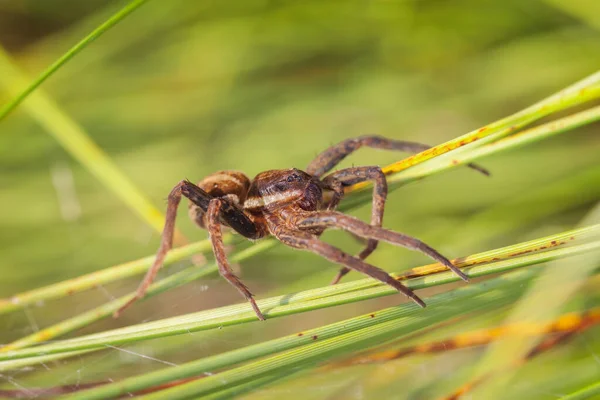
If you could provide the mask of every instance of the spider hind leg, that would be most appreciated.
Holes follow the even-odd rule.
[[[320,211],[312,214],[312,215],[297,223],[297,228],[302,229],[313,229],[316,227],[341,229],[359,236],[383,241],[410,249],[418,251],[425,254],[449,268],[464,281],[468,282],[469,278],[458,268],[453,265],[449,260],[427,244],[413,237],[383,228],[370,225],[356,218],[334,211]]]
[[[372,209],[370,225],[380,227],[382,226],[386,199],[388,191],[386,178],[380,167],[374,166],[366,166],[343,169],[325,177],[323,180],[324,185],[332,189],[335,193],[333,203],[328,209],[333,210],[337,205],[343,196],[343,187],[350,186],[365,181],[373,181]],[[366,245],[364,249],[359,253],[358,258],[364,260],[375,251],[378,245],[378,240],[371,238],[367,238]],[[351,270],[343,266],[330,284],[336,284]],[[360,238],[359,234],[355,236]]]
[[[333,246],[327,243],[322,241],[315,236],[307,232],[284,229],[280,229],[276,236],[278,240],[287,245],[294,248],[310,251],[319,255],[330,261],[344,266],[362,273],[390,286],[402,293],[411,299],[422,308],[426,307],[424,301],[411,290],[395,279],[383,270],[372,265],[356,257],[352,256]]]

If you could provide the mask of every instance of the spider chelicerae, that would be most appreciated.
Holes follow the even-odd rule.
[[[373,135],[347,139],[325,150],[314,159],[304,171],[295,168],[261,172],[252,180],[239,171],[219,171],[208,176],[196,185],[186,180],[179,182],[169,194],[165,223],[160,246],[153,264],[138,288],[134,297],[116,312],[116,316],[138,299],[142,298],[155,277],[172,245],[177,208],[183,195],[190,200],[189,215],[198,226],[208,231],[220,274],[235,287],[249,301],[260,321],[265,319],[250,291],[233,272],[227,258],[222,237],[222,226],[228,227],[247,238],[253,240],[272,236],[289,247],[310,251],[342,266],[332,283],[336,283],[351,270],[359,271],[394,288],[409,297],[421,307],[425,307],[425,303],[411,290],[383,270],[364,261],[376,248],[381,241],[419,251],[448,267],[462,279],[468,281],[467,276],[444,256],[420,240],[382,227],[383,216],[388,189],[385,175],[379,166],[364,166],[342,169],[321,178],[348,155],[362,147],[418,153],[431,147],[420,143],[395,140]],[[344,188],[365,181],[373,181],[372,213],[370,224],[335,210],[344,196]],[[355,257],[319,239],[320,235],[328,228],[341,229],[367,241],[364,249]],[[486,170],[474,164],[467,165],[488,176]],[[331,200],[324,201],[324,191],[331,191]]]

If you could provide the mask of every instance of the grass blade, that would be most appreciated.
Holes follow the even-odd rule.
[[[484,308],[490,302],[500,305],[513,299],[519,290],[502,290],[520,280],[534,271],[522,271],[526,273],[513,274],[480,284],[476,284],[432,297],[428,300],[432,306],[425,315],[421,314],[418,318],[414,318],[415,307],[404,305],[378,311],[376,316],[389,315],[390,319],[384,322],[376,323],[369,314],[358,317],[371,322],[371,326],[323,340],[318,340],[299,348],[286,351],[271,357],[257,361],[208,377],[143,397],[147,399],[177,399],[210,394],[222,389],[228,389],[233,386],[261,378],[274,372],[290,371],[305,366],[310,366],[337,355],[353,350],[366,348],[382,341],[400,337],[431,325],[443,319],[452,318]],[[82,391],[81,396],[87,395]]]
[[[0,121],[4,118],[21,103],[37,88],[48,78],[81,51],[104,33],[126,17],[149,0],[133,0],[113,15],[70,49],[48,67],[24,90],[20,93],[12,100],[0,109]]]
[[[0,364],[0,369],[10,366],[10,360],[29,357],[97,348],[103,348],[107,345],[119,345],[136,341],[181,334],[257,321],[250,306],[246,304],[212,310],[124,328],[57,342],[32,348],[19,350],[7,350],[0,352],[0,360],[8,362]],[[332,288],[328,287],[312,290],[308,296],[301,292],[299,296],[304,301],[294,301],[295,296],[281,296],[260,301],[259,306],[266,311],[265,315],[270,318],[277,317],[380,297],[398,293],[390,287],[381,285],[369,279],[375,286],[349,292],[323,297],[317,294],[322,293],[331,294]],[[465,272],[471,277],[478,277],[545,262],[552,260],[581,254],[592,251],[597,251],[600,247],[600,240],[585,244],[513,257],[509,259],[474,265]],[[458,277],[449,271],[428,276],[415,278],[406,281],[406,285],[413,289],[421,289],[458,281]],[[344,290],[343,284],[341,288],[336,290]]]
[[[161,232],[164,222],[164,217],[132,181],[127,178],[102,149],[98,147],[81,126],[67,114],[48,96],[43,91],[39,90],[30,93],[23,105],[28,114],[49,132],[70,154],[137,214],[144,221],[154,228],[157,232]],[[25,77],[2,48],[0,48],[0,83],[10,90],[15,83],[26,82]],[[175,239],[179,244],[184,242],[183,236],[178,232]]]
[[[46,301],[54,299],[66,297],[119,279],[124,279],[131,276],[143,273],[151,266],[155,256],[148,256],[143,258],[117,265],[95,272],[18,294],[6,299],[0,299],[0,315],[20,309],[34,304],[41,301]],[[172,250],[167,256],[165,260],[165,266],[187,258],[197,253],[209,251],[211,247],[208,239],[177,248]],[[227,235],[226,243],[231,239],[231,235]]]
[[[580,400],[592,398],[600,393],[600,381],[599,381],[568,395],[561,397],[560,400]]]
[[[568,263],[563,260],[552,262],[544,271],[513,310],[507,320],[507,324],[515,323],[521,321],[529,321],[535,323],[545,320],[554,318],[559,314],[564,303],[576,293],[577,289],[581,287],[589,276],[596,270],[600,261],[600,254],[580,254]],[[488,395],[495,392],[501,385],[505,384],[513,377],[517,370],[509,368],[518,360],[524,359],[526,355],[541,339],[537,337],[516,339],[510,338],[494,343],[480,362],[476,373],[471,380],[477,382],[483,377],[492,375],[496,377],[486,382],[477,391]],[[596,222],[600,221],[600,204],[584,219],[583,224]],[[507,371],[497,376],[499,371]]]
[[[559,111],[564,110],[600,97],[600,71],[599,71],[547,98],[527,108],[512,115],[444,143],[402,160],[383,169],[386,175],[397,173],[428,160],[478,141],[483,144],[515,132],[519,129],[540,119]],[[353,185],[352,190],[363,189],[367,184]],[[487,137],[489,141],[480,141]]]
[[[550,137],[559,134],[564,133],[581,126],[593,123],[600,120],[600,105],[590,109],[576,113],[572,115],[531,128],[491,143],[486,144],[467,152],[459,153],[450,157],[441,157],[423,165],[422,169],[426,169],[426,173],[419,167],[403,171],[394,175],[387,180],[391,183],[399,183],[404,184],[428,176],[432,174],[441,172],[459,165],[465,165],[469,163],[499,152],[518,148]]]
[[[530,254],[570,243],[585,243],[586,239],[600,237],[600,225],[592,226],[562,233],[454,260],[453,263],[460,268],[492,262],[505,260],[525,254]],[[22,338],[0,349],[0,353],[25,347],[59,337],[98,320],[109,316],[130,299],[129,295],[102,305],[77,316],[65,320],[33,334]],[[288,305],[314,299],[343,294],[376,286],[377,282],[371,279],[363,279],[332,286],[301,292],[292,296],[286,295],[257,301],[261,308],[270,308],[282,303],[286,299]],[[184,284],[207,274],[217,272],[214,264],[182,271],[156,283],[150,287],[147,298],[173,287]],[[200,319],[204,318],[211,319],[224,318],[247,312],[247,304],[239,304],[193,314],[193,318]],[[436,263],[421,267],[414,268],[401,274],[392,274],[399,279],[416,278],[446,271],[445,267]],[[157,328],[164,324],[175,325],[181,322],[182,316],[120,329],[116,332],[121,334]],[[260,246],[271,246],[277,243],[270,239],[232,256],[232,260],[239,262],[261,250]]]

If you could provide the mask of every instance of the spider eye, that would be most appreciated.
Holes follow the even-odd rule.
[[[294,174],[289,175],[287,178],[287,182],[289,182],[298,181],[298,182],[302,181],[302,177],[299,175],[294,173]]]
[[[275,190],[282,192],[286,190],[287,190],[287,186],[285,184],[281,183],[277,184],[275,184]]]

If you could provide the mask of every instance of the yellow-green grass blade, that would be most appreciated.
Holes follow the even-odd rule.
[[[597,382],[574,392],[560,398],[560,400],[581,400],[595,398],[600,394],[600,381]]]
[[[457,267],[462,268],[493,261],[498,261],[528,253],[542,251],[559,246],[576,243],[584,243],[590,239],[600,237],[600,224],[570,231],[482,253],[452,261]],[[53,339],[111,315],[127,301],[131,295],[127,295],[78,315],[67,319],[20,339],[1,348],[0,352],[21,348]],[[216,273],[217,267],[213,264],[198,268],[193,268],[179,272],[151,286],[148,292],[147,298],[176,286],[181,285],[211,273]],[[374,286],[377,282],[370,279],[355,281],[319,289],[315,292],[310,290],[295,295],[287,301],[291,303],[322,297],[340,294]],[[392,274],[401,280],[409,277],[424,276],[445,271],[445,267],[437,263],[421,267],[414,268],[402,274]],[[263,246],[270,247],[277,243],[273,240],[268,240],[247,249],[232,256],[232,260],[239,262],[261,251]],[[206,313],[212,313],[214,318],[223,317],[237,313],[246,311],[245,304],[219,308],[219,314],[215,314],[215,309],[195,314],[197,317]],[[261,307],[271,307],[279,304],[286,296],[281,296],[270,299],[258,301]],[[140,328],[135,326],[120,329],[119,333]],[[163,323],[158,321],[144,324],[146,328]],[[179,321],[180,317],[176,317],[172,322]]]
[[[283,372],[277,372],[260,378],[254,379],[246,383],[231,387],[222,391],[220,391],[211,395],[203,396],[203,400],[217,400],[232,399],[245,393],[250,392],[255,389],[260,388],[276,381],[293,379],[297,373],[287,371]]]
[[[386,174],[397,173],[428,160],[478,141],[481,145],[489,141],[480,141],[488,136],[490,140],[499,138],[515,132],[521,128],[551,114],[585,103],[600,97],[600,72],[597,72],[541,101],[527,108],[512,115],[439,145],[384,168]],[[357,190],[367,185],[355,185],[352,190]]]
[[[132,295],[126,295],[106,303],[74,317],[69,318],[59,323],[45,328],[33,334],[24,337],[12,343],[0,348],[0,353],[42,342],[61,336],[104,318],[112,316],[114,312],[126,304],[130,299]],[[145,298],[147,298],[173,288],[195,280],[217,271],[217,267],[215,263],[200,267],[190,268],[159,281],[150,286]],[[254,254],[274,245],[275,241],[270,240],[262,242],[243,251],[237,253],[230,258],[234,262],[239,262],[253,255]]]
[[[480,160],[485,157],[505,151],[510,151],[571,130],[600,120],[600,105],[581,112],[525,130],[514,135],[461,152],[452,152],[430,160],[420,165],[416,165],[412,168],[399,170],[398,172],[392,172],[387,178],[391,191],[401,186],[456,167]],[[371,194],[365,186],[358,187],[356,190],[354,186],[348,190],[354,194],[347,199],[345,204],[348,208],[361,203]],[[400,165],[401,162],[392,165]],[[389,166],[384,169],[393,167]]]
[[[530,241],[501,248],[454,260],[456,266],[463,268],[478,264],[504,260],[517,256],[575,243],[584,243],[590,239],[600,238],[600,224],[569,231]],[[0,353],[7,351],[25,347],[59,337],[101,319],[109,316],[127,302],[131,295],[127,295],[73,317],[67,319],[18,340],[0,349]],[[371,279],[364,279],[308,291],[304,291],[291,297],[287,295],[257,301],[261,308],[268,308],[280,304],[287,296],[289,304],[317,298],[341,294],[374,286],[378,283]],[[147,294],[146,298],[150,297],[176,286],[184,284],[211,273],[216,273],[217,267],[213,264],[198,268],[193,268],[182,271],[152,285]],[[247,304],[239,304],[213,310],[209,310],[194,314],[197,318],[201,316],[210,315],[215,319],[246,312]],[[391,274],[400,279],[408,277],[423,276],[445,271],[445,268],[438,263],[415,268],[401,274]],[[266,248],[276,244],[275,240],[267,240],[232,256],[232,260],[236,262],[242,261]],[[150,329],[154,326],[159,326],[170,321],[174,324],[181,320],[181,316],[172,319],[153,322],[144,324],[145,329]],[[139,330],[139,326],[120,328],[121,333]]]
[[[123,380],[117,383],[94,389],[72,396],[74,398],[82,398],[97,399],[118,397],[125,394],[151,388],[160,384],[203,375],[207,371],[215,371],[225,367],[289,350],[301,348],[317,341],[321,341],[347,334],[388,322],[395,316],[388,314],[389,309],[334,323],[327,326],[309,330],[239,349],[216,355],[170,368],[137,376]],[[452,297],[450,293],[443,294],[460,305],[458,311],[466,313],[474,310],[468,309],[468,305],[477,300],[461,298],[460,293],[466,289],[461,287],[458,291],[458,297]],[[482,292],[494,290],[493,285],[488,282],[481,285],[486,289]],[[519,291],[524,290],[525,279],[518,282]],[[496,300],[493,304],[496,310],[502,306],[502,302]],[[445,320],[456,317],[456,314],[443,314]],[[431,321],[425,326],[429,327],[441,321]],[[414,330],[408,329],[403,334],[414,334]],[[402,333],[398,336],[394,336],[394,340],[402,338]],[[485,300],[482,304],[490,304],[491,300]],[[378,341],[373,345],[378,346],[382,343]],[[160,395],[172,394],[170,391]],[[392,308],[395,310],[406,305]],[[228,377],[220,376],[228,381]],[[252,377],[252,380],[262,378]],[[414,317],[418,314],[409,314]],[[431,299],[437,299],[436,295]],[[268,379],[265,384],[272,380]],[[465,309],[460,309],[464,305]],[[361,346],[360,350],[365,350]]]
[[[99,348],[103,348],[107,345],[119,345],[142,340],[181,334],[250,322],[258,322],[250,306],[244,304],[196,313],[94,334],[74,339],[65,340],[22,350],[11,350],[0,352],[0,360],[6,362],[0,364],[0,369],[10,367],[10,360],[52,354]],[[332,287],[326,287],[295,295],[280,296],[257,302],[267,317],[272,318],[380,297],[398,293],[387,285],[377,285],[349,292],[343,292],[344,288],[339,289],[342,293],[326,296],[319,295],[319,293],[328,294],[332,292]],[[559,258],[568,257],[598,250],[600,246],[600,241],[596,240],[590,243],[522,255],[499,261],[475,265],[464,271],[471,277],[478,277],[550,261]],[[458,277],[451,271],[407,280],[406,285],[413,289],[421,289],[458,281]],[[296,296],[306,300],[294,301]],[[367,284],[373,285],[374,281],[370,280]]]
[[[113,15],[76,44],[42,72],[36,79],[14,98],[8,103],[0,109],[0,121],[4,118],[21,103],[48,78],[57,71],[77,54],[111,28],[121,21],[131,13],[149,0],[133,0]]]
[[[307,367],[339,355],[360,349],[368,348],[387,340],[416,332],[440,321],[485,309],[491,303],[498,307],[511,301],[523,290],[516,282],[523,283],[529,276],[533,275],[533,271],[519,271],[522,273],[506,275],[483,283],[470,285],[450,292],[437,295],[427,299],[432,307],[426,312],[421,312],[411,305],[403,305],[377,311],[374,319],[369,313],[343,322],[347,324],[365,320],[365,326],[349,331],[338,331],[333,337],[319,337],[300,347],[284,351],[279,354],[166,390],[142,397],[149,399],[178,399],[190,396],[203,396],[260,378],[275,372],[292,371],[302,367]],[[198,375],[198,371],[207,370],[205,366],[198,367],[200,361],[193,365],[193,371],[184,371],[192,375]],[[155,372],[151,378],[160,379],[160,374],[172,373],[169,369]],[[70,398],[102,398],[90,396],[85,391]]]
[[[43,355],[36,357],[27,358],[15,360],[11,360],[9,368],[0,367],[0,372],[14,370],[28,367],[34,365],[38,365],[47,363],[59,359],[56,354],[51,354],[47,355]],[[93,349],[91,350],[84,350],[74,351],[70,353],[66,353],[62,354],[63,358],[78,356],[97,351],[98,350]]]
[[[596,269],[600,263],[600,253],[579,254],[568,262],[564,260],[557,260],[549,264],[527,293],[514,308],[507,320],[507,324],[523,321],[537,322],[554,318],[560,313],[562,307],[576,292]],[[473,377],[474,382],[485,376],[493,376],[493,378],[485,381],[476,391],[485,397],[497,392],[501,385],[506,385],[515,375],[518,369],[510,367],[519,362],[541,340],[540,336],[523,339],[508,338],[493,343],[480,362],[476,372]],[[582,225],[600,222],[600,204],[583,220]]]
[[[136,260],[113,266],[105,269],[53,284],[35,289],[15,295],[7,299],[0,299],[0,315],[6,313],[27,307],[42,301],[65,297],[117,280],[144,273],[153,263],[155,256],[153,255]],[[169,265],[188,258],[193,255],[202,252],[210,251],[210,243],[207,239],[174,249],[167,254],[165,261],[165,265]],[[230,241],[232,235],[226,235],[226,243]]]
[[[164,220],[163,216],[137,186],[126,177],[110,158],[89,136],[82,127],[65,112],[42,90],[31,92],[23,104],[25,111],[51,134],[69,153],[128,206],[143,220],[151,226],[158,232],[162,231]],[[24,86],[27,81],[24,75],[13,62],[4,50],[0,47],[0,83],[11,93],[16,93],[18,87]],[[182,243],[183,237],[177,232],[176,241]]]
[[[520,132],[494,142],[483,145],[467,152],[462,152],[455,155],[451,154],[435,163],[425,163],[421,166],[406,170],[393,175],[388,181],[392,183],[398,182],[404,184],[416,179],[420,179],[429,174],[438,173],[456,166],[457,165],[464,165],[469,163],[499,152],[518,148],[531,144],[558,134],[565,133],[576,128],[596,122],[600,119],[600,106],[596,106],[588,110],[582,111]],[[424,174],[421,168],[428,170],[426,175]]]

